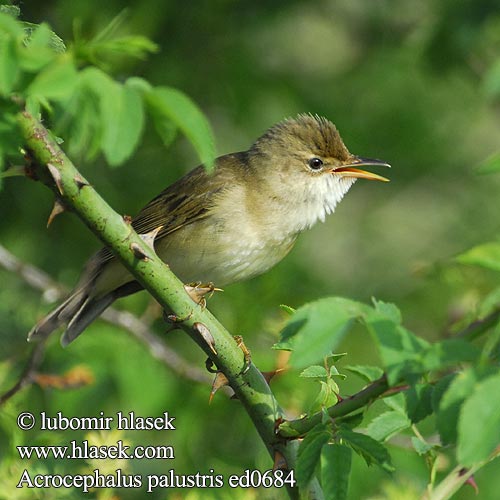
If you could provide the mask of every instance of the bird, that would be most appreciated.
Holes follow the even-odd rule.
[[[350,153],[333,123],[320,115],[300,114],[273,125],[246,150],[217,157],[212,172],[200,165],[169,186],[147,204],[132,220],[132,226],[139,235],[157,231],[154,246],[156,253],[184,283],[211,283],[222,286],[249,279],[267,271],[284,258],[292,248],[299,234],[330,215],[357,179],[388,181],[386,178],[361,168],[368,166],[390,166],[386,162],[357,156]],[[108,248],[103,248],[90,258],[75,288],[62,303],[34,326],[27,336],[30,341],[47,335],[66,324],[60,343],[65,346],[74,340],[109,306],[117,299],[139,291],[142,287],[112,253]]]

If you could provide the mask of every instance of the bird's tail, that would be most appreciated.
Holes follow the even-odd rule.
[[[67,324],[67,327],[61,339],[61,343],[64,347],[77,338],[88,325],[95,319],[115,300],[116,296],[113,292],[107,294],[99,298],[95,298],[89,295],[88,290],[84,287],[76,290],[60,305],[39,322],[33,328],[28,335],[28,341],[37,340],[47,336],[63,324]]]

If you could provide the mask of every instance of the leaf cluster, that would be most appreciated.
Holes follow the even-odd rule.
[[[81,40],[68,48],[46,23],[31,25],[17,20],[8,12],[1,11],[0,16],[0,164],[2,171],[8,162],[19,162],[21,146],[14,116],[22,105],[34,116],[42,117],[51,124],[51,129],[65,144],[65,149],[71,156],[91,160],[101,153],[109,165],[118,166],[128,160],[136,149],[145,130],[146,118],[149,118],[163,143],[169,145],[179,130],[187,136],[200,156],[201,161],[209,167],[213,161],[215,144],[209,124],[199,108],[182,92],[171,87],[151,85],[148,81],[138,77],[118,81],[109,74],[111,67],[106,63],[112,56],[142,58],[157,49],[145,36],[115,36],[117,21],[112,21],[104,31],[86,43]]]
[[[274,348],[291,351],[290,365],[303,370],[299,376],[320,381],[320,390],[313,404],[301,419],[282,423],[279,429],[287,436],[303,436],[297,459],[297,478],[304,489],[314,475],[320,476],[324,490],[330,492],[328,498],[345,499],[347,494],[352,452],[360,455],[368,465],[375,464],[389,472],[394,470],[388,448],[388,441],[401,433],[415,453],[424,457],[430,468],[430,488],[434,487],[436,460],[440,453],[453,451],[455,462],[465,467],[478,467],[496,456],[500,439],[500,397],[497,389],[500,383],[499,347],[500,343],[500,302],[497,289],[485,298],[475,320],[480,321],[489,315],[494,319],[488,325],[489,339],[482,345],[477,344],[473,332],[432,343],[415,334],[403,326],[401,313],[395,305],[374,300],[372,305],[337,297],[323,298],[294,310],[282,331],[281,340]],[[381,366],[347,365],[342,369],[362,378],[368,384],[367,389],[384,379],[387,383],[381,405],[374,416],[363,403],[338,416],[343,401],[339,387],[333,378],[344,378],[335,365],[344,355],[332,355],[355,322],[361,323],[368,331],[379,355]],[[456,259],[462,263],[479,265],[498,270],[500,259],[496,242],[473,248]],[[324,366],[308,364],[324,357]],[[417,427],[424,422],[427,439]]]

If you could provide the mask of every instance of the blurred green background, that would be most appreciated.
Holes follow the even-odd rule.
[[[410,330],[429,339],[441,338],[455,321],[474,311],[477,301],[493,288],[498,275],[454,264],[452,257],[476,244],[499,237],[500,176],[478,176],[477,165],[499,149],[500,7],[497,0],[383,0],[253,1],[217,0],[193,2],[146,0],[140,2],[50,0],[21,4],[23,19],[36,23],[47,21],[69,45],[74,36],[92,37],[125,8],[129,9],[121,32],[144,34],[160,45],[160,51],[143,62],[122,61],[115,65],[117,78],[137,73],[157,85],[169,85],[185,91],[206,113],[216,134],[218,155],[245,149],[272,123],[301,112],[320,113],[335,122],[351,152],[391,162],[390,184],[358,182],[330,219],[303,235],[289,257],[265,275],[246,283],[232,285],[209,301],[209,307],[233,334],[243,334],[260,370],[271,370],[278,364],[276,351],[270,351],[285,318],[280,303],[295,307],[325,295],[339,295],[369,302],[371,297],[397,303]],[[208,406],[209,387],[182,378],[151,357],[148,351],[128,334],[99,321],[65,351],[55,337],[50,344],[41,370],[58,374],[83,363],[93,372],[95,383],[70,391],[44,390],[35,385],[15,396],[0,419],[0,456],[15,479],[26,466],[7,449],[17,443],[60,444],[85,434],[23,433],[12,430],[12,419],[20,410],[77,415],[112,415],[119,411],[155,416],[168,411],[177,418],[178,429],[171,433],[125,433],[124,438],[136,444],[172,444],[176,450],[175,462],[141,461],[126,465],[131,473],[161,473],[171,468],[185,474],[214,470],[226,476],[250,468],[268,469],[272,464],[240,404],[219,393]],[[63,215],[45,230],[53,199],[48,189],[22,178],[7,179],[0,195],[0,242],[13,253],[69,286],[74,284],[87,257],[100,246],[74,215]],[[197,164],[195,153],[183,137],[167,151],[156,137],[146,132],[142,147],[124,167],[110,170],[99,157],[92,165],[74,157],[84,174],[117,211],[132,215],[163,188]],[[7,389],[21,372],[27,353],[25,333],[51,306],[17,276],[0,269],[0,384]],[[397,471],[392,477],[355,459],[350,498],[418,498],[429,477],[424,461],[400,446],[391,447]],[[272,383],[279,400],[294,416],[307,408],[316,387],[289,371]],[[339,351],[348,353],[345,364],[377,363],[368,335],[360,329],[353,331]],[[494,462],[476,474],[480,500],[497,498],[500,483]],[[205,357],[183,334],[171,333],[166,342],[200,368]],[[145,292],[120,303],[140,315],[150,302]],[[32,462],[31,469],[80,470],[89,465]],[[157,492],[147,498],[198,498],[198,492]],[[341,387],[345,395],[360,388],[359,382],[351,376]],[[255,491],[227,492],[228,498],[256,498]],[[120,490],[118,498],[139,498],[136,490]],[[470,499],[473,490],[467,486],[455,498]],[[222,493],[206,491],[202,498],[221,498]],[[18,498],[33,498],[33,492],[20,489]],[[160,335],[165,329],[159,318],[153,323]],[[269,491],[270,499],[281,494]]]

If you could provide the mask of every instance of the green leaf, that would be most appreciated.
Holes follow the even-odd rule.
[[[343,367],[343,369],[351,372],[357,375],[366,381],[371,382],[378,379],[383,375],[383,371],[380,367],[364,365],[350,365]]]
[[[26,95],[49,100],[61,101],[69,98],[74,92],[78,83],[78,75],[73,62],[71,58],[67,56],[62,56],[48,65],[45,69],[38,73],[26,91]]]
[[[138,59],[145,59],[148,54],[158,52],[158,46],[148,38],[140,35],[128,35],[108,40],[96,41],[91,41],[88,47],[93,56],[98,59],[107,58],[115,58],[118,56],[132,57]]]
[[[478,319],[483,319],[494,311],[500,308],[500,287],[493,290],[483,299],[479,305],[478,310]]]
[[[386,471],[391,472],[394,470],[389,453],[386,447],[371,437],[364,434],[358,433],[345,428],[341,428],[338,433],[338,437],[342,439],[347,444],[357,453],[364,458],[368,466],[375,464],[379,466]]]
[[[279,307],[284,311],[290,315],[293,315],[296,311],[296,309],[292,307],[285,304],[280,304],[280,306]]]
[[[193,145],[199,156],[202,163],[209,167],[213,165],[215,154],[215,141],[210,126],[208,122],[203,114],[190,98],[178,90],[166,87],[159,87],[152,90],[147,96],[147,101],[151,109],[152,115],[155,120],[157,130],[164,132],[169,130],[168,124],[162,123],[160,126],[157,121],[163,122],[170,121],[183,132]]]
[[[14,18],[18,18],[19,17],[21,12],[19,7],[15,5],[0,5],[0,13],[9,15],[10,16]]]
[[[452,373],[447,375],[442,378],[435,384],[432,392],[431,403],[433,411],[437,414],[442,397],[457,374],[456,373]]]
[[[296,473],[298,486],[302,489],[306,488],[312,477],[319,462],[322,448],[329,440],[331,435],[324,424],[318,424],[306,435],[299,448],[297,456]]]
[[[315,399],[311,405],[310,404],[309,413],[314,413],[319,411],[324,408],[331,406],[337,403],[338,399],[338,388],[336,384],[332,386],[331,380],[326,381],[328,382],[319,381],[320,385],[320,391]]]
[[[143,103],[139,91],[133,87],[119,84],[109,79],[107,84],[99,89],[102,130],[102,148],[107,161],[112,166],[120,165],[131,156],[139,141],[144,127],[144,114]]]
[[[339,372],[335,365],[332,365],[330,368],[330,373],[329,371],[330,377],[336,377],[344,380],[348,377],[346,375]]]
[[[351,467],[352,453],[351,449],[344,445],[338,444],[329,444],[322,447],[321,455],[321,482],[325,498],[329,500],[347,500],[349,479]]]
[[[405,429],[411,426],[411,422],[407,416],[397,411],[388,411],[378,416],[371,421],[366,430],[367,434],[377,441],[384,441],[388,439],[392,436]]]
[[[131,156],[139,141],[144,127],[144,112],[142,100],[139,94],[135,89],[125,86],[118,85],[114,98],[101,101],[104,118],[103,143],[103,150],[108,162],[113,166],[121,164]]]
[[[341,392],[337,384],[333,378],[329,378],[325,381],[333,395],[335,395],[335,401],[331,401],[333,402],[329,405],[336,403],[338,399],[337,395]]]
[[[390,408],[406,416],[407,415],[406,404],[406,400],[402,392],[392,395],[394,396],[387,397],[383,399],[384,404]]]
[[[389,303],[373,299],[374,308],[379,314],[386,318],[391,320],[394,324],[402,324],[402,316],[400,311],[396,305],[392,303]]]
[[[461,407],[468,396],[474,392],[479,381],[492,373],[489,371],[481,372],[471,369],[469,369],[456,375],[449,385],[447,390],[440,399],[437,414],[437,427],[443,444],[454,444],[457,440],[457,424]]]
[[[491,156],[479,165],[477,173],[481,174],[487,174],[496,173],[500,172],[500,153],[496,153]],[[500,69],[500,64],[499,67]]]
[[[142,93],[134,83],[119,84],[110,78],[106,73],[99,69],[91,67],[82,71],[82,86],[99,98],[100,122],[99,127],[102,131],[101,146],[107,161],[112,166],[120,165],[130,157],[138,144],[144,127],[144,114]]]
[[[479,348],[467,341],[458,339],[449,339],[432,344],[422,353],[421,358],[422,368],[426,371],[438,370],[464,362],[472,362],[478,359],[481,352]]]
[[[457,456],[459,463],[467,467],[486,459],[500,443],[500,372],[495,375],[487,378],[476,385],[465,401],[461,410],[458,425],[458,433]]]
[[[68,111],[69,124],[65,119],[57,123],[57,130],[62,132],[66,130],[67,142],[66,147],[70,156],[76,158],[83,158],[90,160],[96,157],[101,149],[101,142],[102,130],[101,123],[99,118],[100,114],[99,101],[94,94],[86,90],[81,89],[78,95],[71,99],[66,108]]]
[[[371,310],[365,317],[365,322],[376,343],[386,370],[389,384],[393,385],[405,378],[411,382],[414,379],[423,371],[420,354],[431,345],[426,341],[416,336],[408,330],[399,324],[398,316],[392,309],[387,315],[387,310]]]
[[[346,354],[348,353],[334,353],[327,355],[328,361],[335,364],[336,363],[341,359],[348,355]]]
[[[55,50],[52,46],[52,37],[56,35],[50,29],[47,24],[43,23],[29,28],[25,28],[29,33],[28,37],[25,42],[26,45],[20,53],[20,66],[25,70],[29,72],[36,72],[48,64],[57,57],[57,53],[62,51]]]
[[[424,455],[434,448],[435,446],[426,442],[419,438],[415,436],[411,437],[411,439],[414,448],[419,455]]]
[[[42,23],[39,25],[32,25],[33,27],[29,31],[28,38],[24,41],[30,49],[34,49],[38,50],[46,48],[49,45],[51,36],[51,31],[47,23]]]
[[[323,366],[315,365],[308,367],[300,373],[299,377],[310,378],[325,378],[328,376],[328,372],[326,370]]]
[[[459,263],[471,265],[475,265],[494,270],[496,271],[500,271],[500,242],[490,242],[476,246],[456,257],[456,259]]]
[[[177,135],[177,127],[173,121],[166,117],[162,114],[155,111],[156,110],[151,110],[151,116],[153,119],[154,127],[162,142],[166,149],[171,146]]]
[[[413,424],[419,422],[432,413],[432,404],[431,402],[433,387],[428,384],[417,384],[411,386],[404,394],[406,401],[406,407],[408,416]]]
[[[363,412],[358,412],[358,413],[347,415],[347,416],[336,419],[336,423],[341,423],[343,427],[346,427],[352,430],[353,429],[357,427],[362,423],[364,416]]]
[[[278,347],[285,345],[293,348],[290,364],[295,368],[303,368],[331,354],[346,334],[354,319],[361,316],[368,307],[361,303],[338,297],[329,297],[301,306],[288,321],[281,333],[281,337]]]
[[[12,91],[19,75],[19,66],[16,51],[16,43],[14,39],[8,37],[0,41],[0,94],[7,97]]]
[[[146,80],[142,78],[133,76],[135,77],[131,77],[126,80],[125,85],[131,88],[135,89],[141,93],[141,95],[145,95],[153,89],[152,85]]]
[[[0,188],[2,183],[2,178],[17,174],[18,167],[14,167],[8,171],[3,171],[7,160],[12,161],[18,165],[22,163],[20,151],[21,143],[21,136],[19,132],[16,117],[18,110],[17,106],[12,102],[8,102],[2,105],[2,111],[0,114]]]
[[[10,12],[6,13],[3,9],[0,13],[0,34],[9,36],[15,39],[21,40],[24,36],[23,28],[21,23],[17,21],[14,17],[18,16],[12,16]],[[7,5],[3,7],[8,7]]]

